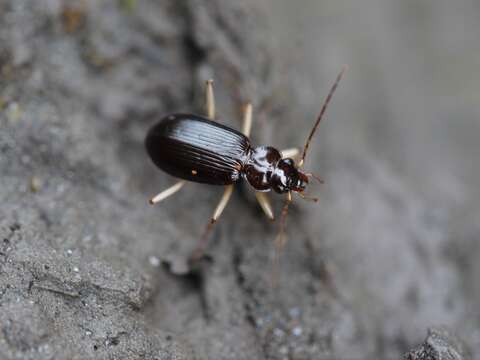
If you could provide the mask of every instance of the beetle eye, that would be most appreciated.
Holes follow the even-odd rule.
[[[300,178],[297,181],[297,185],[295,186],[299,189],[300,189],[304,190],[306,186],[306,183]]]
[[[289,186],[291,188],[299,187],[299,186],[301,182],[301,178],[300,180],[297,174],[292,174],[290,178],[291,180]]]

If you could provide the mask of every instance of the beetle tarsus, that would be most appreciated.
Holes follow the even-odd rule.
[[[190,257],[190,263],[194,263],[198,262],[201,258],[203,258],[207,247],[209,234],[211,233],[216,222],[215,218],[211,218],[207,224],[207,225],[202,235],[199,240],[197,245],[195,249]]]

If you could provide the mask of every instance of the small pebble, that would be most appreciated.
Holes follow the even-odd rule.
[[[294,336],[298,336],[297,337],[302,335],[303,331],[301,327],[299,326],[297,326],[293,328],[292,332]]]
[[[149,260],[150,265],[153,267],[159,267],[160,265],[160,259],[156,256],[152,256],[154,255],[150,256],[148,260]]]
[[[9,104],[6,110],[7,112],[7,116],[9,120],[9,121],[14,122],[18,120],[21,116],[22,111],[21,110],[19,104],[15,102],[13,102]]]
[[[289,309],[289,313],[290,317],[294,318],[298,318],[300,314],[300,309],[298,307],[294,307]]]
[[[30,190],[35,193],[39,191],[41,187],[41,183],[39,178],[35,176],[32,176],[30,179]]]
[[[47,352],[49,349],[49,345],[47,344],[42,344],[44,345],[40,345],[38,349],[39,352]]]
[[[79,268],[77,267],[73,267],[73,271],[77,273],[79,272]]]
[[[21,160],[22,164],[27,165],[31,162],[31,159],[29,155],[28,155],[25,154],[21,156]]]
[[[254,321],[256,322],[256,326],[260,328],[264,326],[264,320],[262,318],[258,318]]]

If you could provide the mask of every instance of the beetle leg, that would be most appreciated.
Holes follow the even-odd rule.
[[[206,248],[208,240],[208,236],[213,228],[214,224],[215,224],[225,208],[233,192],[234,185],[226,185],[225,189],[221,199],[214,211],[212,217],[208,223],[204,232],[201,237],[195,250],[191,257],[191,261],[195,261],[201,258]]]
[[[300,154],[300,150],[297,148],[288,148],[290,149],[285,149],[281,151],[282,158],[296,158]]]
[[[319,176],[315,174],[311,173],[306,173],[304,174],[308,177],[312,177],[316,180],[321,184],[324,184],[325,183],[323,179]]]
[[[161,192],[155,196],[150,199],[149,202],[153,205],[158,203],[172,195],[179,191],[185,184],[186,182],[182,180],[176,183],[172,186]]]
[[[265,214],[269,219],[273,221],[275,219],[271,203],[266,193],[256,191],[255,193],[257,200]]]
[[[288,214],[289,206],[292,201],[292,196],[291,192],[288,192],[280,217],[279,230],[278,234],[275,240],[275,252],[273,260],[272,282],[272,286],[275,287],[277,282],[278,266],[281,255],[286,242],[286,234],[285,230],[286,224],[286,219]]]
[[[301,198],[308,201],[317,202],[319,201],[319,198],[306,196],[303,192],[296,192]]]
[[[225,188],[224,192],[220,201],[216,208],[212,217],[212,220],[215,221],[219,218],[226,206],[232,194],[234,187],[234,185],[226,185]]]
[[[242,132],[245,136],[249,137],[251,132],[252,122],[252,114],[253,110],[252,105],[249,101],[243,109],[244,113],[243,115]],[[259,204],[262,209],[266,215],[270,220],[274,220],[274,216],[272,207],[268,198],[266,194],[262,192],[255,192],[256,197]]]
[[[210,79],[206,81],[206,105],[207,117],[211,120],[215,120],[215,102],[213,86],[213,80]]]
[[[243,110],[243,115],[242,132],[245,136],[249,137],[251,132],[252,122],[252,105],[249,101],[245,106]]]

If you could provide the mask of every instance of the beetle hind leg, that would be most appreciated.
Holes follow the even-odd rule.
[[[214,120],[215,118],[215,103],[213,87],[213,81],[214,80],[210,79],[206,81],[206,90],[205,101],[207,116],[209,119]],[[176,183],[170,187],[164,190],[150,199],[149,202],[153,205],[158,203],[162,201],[171,196],[177,192],[185,185],[185,181],[181,180]]]
[[[227,185],[224,190],[224,192],[217,206],[214,211],[212,216],[207,225],[199,241],[195,250],[190,258],[191,261],[196,261],[200,259],[203,255],[207,246],[208,242],[208,237],[212,230],[215,224],[223,212],[227,205],[233,192],[234,185]]]
[[[215,120],[215,102],[213,86],[213,81],[214,80],[210,79],[206,81],[206,107],[207,117],[211,120]]]
[[[176,183],[170,187],[164,190],[150,199],[149,202],[153,205],[158,203],[162,201],[171,196],[177,192],[184,186],[186,182],[182,180]]]

